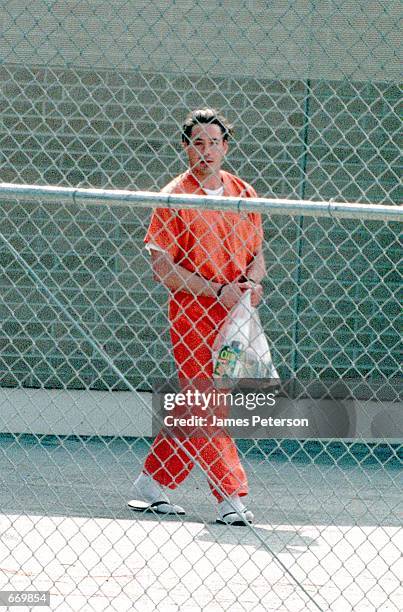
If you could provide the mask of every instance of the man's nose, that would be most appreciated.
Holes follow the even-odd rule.
[[[209,142],[206,142],[202,144],[201,151],[203,155],[207,155],[211,148],[211,146]]]

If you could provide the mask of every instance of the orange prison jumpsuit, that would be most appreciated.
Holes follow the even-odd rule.
[[[154,211],[144,242],[169,253],[175,262],[209,280],[223,284],[232,282],[241,275],[246,273],[247,268],[261,247],[263,235],[261,217],[258,213],[239,213],[197,209],[184,209],[176,210],[161,208]],[[193,296],[185,291],[177,291],[169,298],[169,314],[173,352],[180,379],[213,379],[212,346],[217,333],[228,312],[215,298],[204,296]],[[219,502],[223,501],[222,490],[227,495],[246,495],[248,491],[246,474],[240,462],[235,444],[230,436],[226,433],[213,438],[189,438],[181,442],[210,477],[209,483],[213,493]],[[161,484],[173,489],[186,478],[194,464],[182,450],[175,439],[160,432],[155,440],[145,461],[144,470]],[[256,193],[251,186],[226,171],[220,171],[225,196],[256,197]],[[166,186],[162,192],[180,194],[184,193],[206,195],[189,171],[179,176]]]

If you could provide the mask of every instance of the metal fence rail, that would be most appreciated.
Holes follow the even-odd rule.
[[[285,199],[251,198],[247,200],[241,198],[205,196],[203,199],[208,207],[215,210],[229,210],[240,212],[247,210],[269,214],[303,216],[346,218],[357,218],[362,220],[395,221],[401,221],[403,214],[401,207],[374,204],[368,205],[357,203],[345,203],[330,201],[306,201]],[[137,192],[76,188],[66,188],[53,186],[23,185],[0,183],[0,195],[6,198],[16,198],[20,200],[32,200],[33,198],[48,202],[67,202],[89,204],[131,204],[137,208],[154,208],[158,207],[177,208],[200,208],[200,196],[170,194],[146,192]]]

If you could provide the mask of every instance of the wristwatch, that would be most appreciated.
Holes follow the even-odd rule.
[[[258,284],[257,281],[254,280],[250,278],[245,276],[246,275],[242,275],[239,280],[241,282],[249,282],[253,284]]]

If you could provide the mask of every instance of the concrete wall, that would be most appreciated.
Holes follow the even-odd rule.
[[[120,73],[109,71],[46,68],[5,64],[0,67],[1,90],[0,105],[2,120],[0,127],[2,181],[143,189],[158,189],[184,168],[178,130],[190,108],[208,105],[219,107],[235,124],[236,134],[226,166],[253,184],[262,196],[275,196],[391,204],[398,201],[399,180],[398,107],[400,97],[399,86],[389,83],[261,80],[243,77],[214,79],[156,73]]]
[[[198,2],[190,0],[140,2],[136,0],[130,2],[94,0],[78,3],[74,0],[63,0],[50,3],[42,0],[12,0],[0,9],[5,35],[0,41],[0,52],[5,62],[112,69],[119,71],[135,70],[216,76],[240,75],[265,79],[301,79],[398,80],[401,74],[398,52],[400,37],[398,26],[402,7],[398,0],[319,0],[281,0],[266,2],[259,0],[250,2],[205,0]]]
[[[128,392],[111,393],[100,391],[60,391],[40,389],[0,389],[0,432],[13,434],[24,433],[39,435],[82,436],[151,437],[154,433],[152,425],[152,394]],[[338,407],[343,415],[334,425],[334,429],[342,432],[343,441],[398,443],[402,441],[403,431],[402,403],[344,400],[337,405],[334,401],[301,400],[297,401],[282,400],[282,408],[275,413],[275,418],[306,418],[309,424],[305,429],[301,429],[300,439],[329,439],[329,410],[332,415]],[[273,426],[267,429],[266,439],[276,438],[295,437],[296,430]]]

